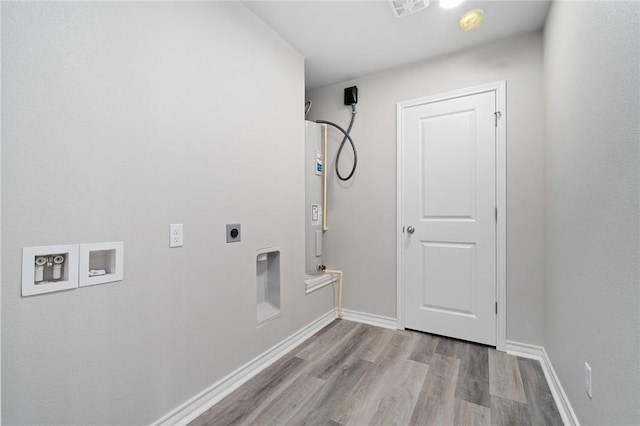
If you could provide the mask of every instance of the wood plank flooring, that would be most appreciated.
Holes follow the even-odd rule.
[[[506,425],[561,425],[562,421],[538,362],[508,355],[486,346],[408,330],[389,330],[344,320],[336,320],[212,407],[191,423],[192,426],[211,425]]]

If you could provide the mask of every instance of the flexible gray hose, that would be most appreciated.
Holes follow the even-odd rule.
[[[335,167],[336,173],[339,179],[343,181],[347,181],[352,178],[355,172],[357,164],[357,153],[355,145],[351,137],[350,136],[350,132],[354,123],[356,113],[357,113],[355,104],[352,104],[352,115],[350,123],[348,129],[346,131],[338,125],[332,122],[327,121],[323,120],[316,120],[316,123],[325,124],[331,125],[343,133],[344,137],[339,147],[336,158],[336,162]],[[354,160],[352,169],[348,176],[344,177],[340,174],[338,166],[341,153],[345,144],[348,139],[350,143],[353,151],[354,156]]]

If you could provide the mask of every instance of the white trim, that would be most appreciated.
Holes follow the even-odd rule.
[[[336,274],[326,273],[321,275],[316,276],[312,275],[307,275],[305,282],[305,293],[309,294],[318,290],[326,286],[336,283],[338,280],[338,275]]]
[[[362,323],[379,327],[384,328],[396,330],[398,327],[398,323],[396,319],[389,317],[361,312],[351,310],[343,309],[343,315],[342,319]]]
[[[563,421],[564,425],[576,426],[580,425],[579,421],[564,390],[548,356],[544,347],[510,341],[506,341],[506,352],[512,355],[532,359],[539,361],[547,382]]]
[[[508,354],[524,358],[533,359],[540,361],[542,361],[544,348],[540,346],[533,345],[517,342],[511,341],[507,341],[506,346],[506,351]]]
[[[221,379],[200,393],[184,403],[152,424],[153,425],[185,425],[192,421],[222,399],[294,348],[330,323],[335,319],[335,311],[331,310],[303,328]]]
[[[403,136],[404,118],[403,109],[407,107],[397,102],[396,109],[396,146],[397,150],[396,157],[396,222],[396,259],[397,307],[396,311],[397,319],[397,326],[400,330],[405,328],[404,301],[404,272],[403,267],[404,263],[403,250],[403,224],[404,212],[403,207],[404,203],[403,190],[403,143],[402,145]]]
[[[506,207],[507,187],[507,167],[506,144],[507,140],[506,127],[507,119],[506,96],[506,81],[496,82],[496,111],[500,111],[496,131],[496,206],[498,210],[498,217],[496,233],[496,281],[496,301],[498,305],[497,321],[496,349],[502,351],[506,351],[506,327],[507,321],[506,317],[507,307],[506,299],[507,277],[506,271],[507,245],[507,211]]]
[[[498,210],[498,223],[496,229],[496,301],[498,305],[498,313],[496,319],[496,348],[501,351],[506,351],[506,217],[506,120],[506,80],[495,82],[426,97],[400,102],[396,106],[396,131],[397,163],[396,214],[397,226],[396,230],[397,270],[397,327],[403,329],[405,325],[404,298],[403,251],[403,235],[402,231],[403,223],[403,153],[402,149],[403,133],[403,110],[409,107],[492,91],[496,92],[496,110],[501,112],[496,131],[496,206]]]
[[[1,154],[0,156],[0,213],[2,210],[1,206],[2,204],[1,199],[2,201],[1,190],[2,186],[1,181],[2,172],[2,167]],[[2,398],[0,397],[0,424],[2,424],[2,404],[1,402]],[[0,108],[0,129],[2,129],[2,116],[1,105]],[[2,378],[1,369],[0,367],[0,396],[2,395],[1,388]],[[0,4],[0,23],[2,20],[2,4]],[[2,317],[1,313],[2,309],[0,308],[0,330],[1,330]],[[1,230],[0,233],[0,251],[1,253],[2,241]],[[0,64],[0,81],[2,81],[2,68]],[[2,340],[0,335],[0,355],[2,352],[2,346],[1,342]],[[1,148],[2,144],[2,139],[0,136],[0,153],[2,152]],[[2,87],[0,84],[0,99],[2,96]],[[0,52],[2,51],[1,42],[1,36],[0,39]],[[1,291],[0,294],[0,307],[2,307],[1,298]],[[1,265],[0,268],[0,277],[2,276],[1,271]],[[0,215],[0,223],[2,223],[1,218],[1,212]],[[0,365],[2,365],[1,360],[1,354],[0,357]],[[0,259],[2,258],[0,254]]]

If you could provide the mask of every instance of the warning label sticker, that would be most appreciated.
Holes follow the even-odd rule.
[[[316,176],[317,175],[322,175],[323,167],[323,157],[321,152],[320,151],[316,151],[315,171]]]
[[[312,204],[311,207],[311,225],[314,226],[321,225],[322,221],[322,209],[321,205],[317,204]]]

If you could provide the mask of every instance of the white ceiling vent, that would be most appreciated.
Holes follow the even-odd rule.
[[[394,16],[398,17],[402,17],[419,11],[429,6],[429,0],[388,0],[391,9]]]

